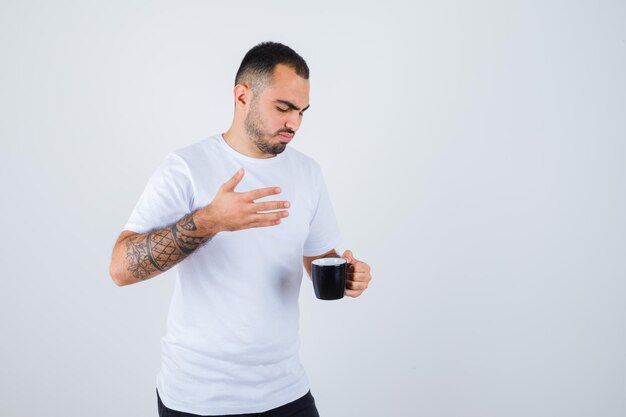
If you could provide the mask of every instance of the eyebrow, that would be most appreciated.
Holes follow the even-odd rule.
[[[310,107],[310,104],[308,105],[303,109],[302,110],[297,106],[293,103],[289,101],[285,100],[278,99],[274,101],[288,106],[290,109],[304,112],[305,111]]]

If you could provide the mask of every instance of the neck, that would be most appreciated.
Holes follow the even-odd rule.
[[[239,128],[233,124],[228,130],[228,131],[222,134],[223,138],[229,146],[241,154],[254,158],[266,159],[275,157],[276,155],[264,153],[258,148],[247,134],[243,128]]]

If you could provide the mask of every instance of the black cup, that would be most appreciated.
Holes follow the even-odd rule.
[[[345,259],[341,258],[320,258],[312,261],[312,280],[316,297],[322,300],[334,300],[343,298],[346,287],[347,271],[349,265]]]

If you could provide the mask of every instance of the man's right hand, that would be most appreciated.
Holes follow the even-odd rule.
[[[162,229],[142,234],[126,231],[122,232],[114,247],[109,273],[117,285],[125,285],[151,278],[168,269],[184,259],[220,231],[234,231],[250,228],[271,226],[280,224],[282,219],[288,215],[287,209],[290,205],[288,201],[254,202],[258,199],[280,193],[280,187],[271,187],[236,193],[235,188],[243,178],[244,170],[240,169],[234,176],[221,186],[211,203],[195,212],[189,214],[177,222]]]
[[[244,169],[241,168],[225,183],[219,189],[212,202],[195,213],[194,218],[196,224],[200,230],[205,229],[216,233],[220,231],[233,231],[251,228],[273,226],[281,223],[281,219],[289,215],[288,210],[291,204],[287,201],[275,201],[255,202],[255,200],[272,195],[280,194],[280,187],[270,187],[257,189],[245,192],[236,192],[235,189],[244,177]]]

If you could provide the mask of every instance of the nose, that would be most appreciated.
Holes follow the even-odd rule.
[[[291,111],[293,112],[290,112],[285,122],[285,127],[294,131],[295,133],[299,127],[301,122],[301,118],[300,114],[296,111]]]

